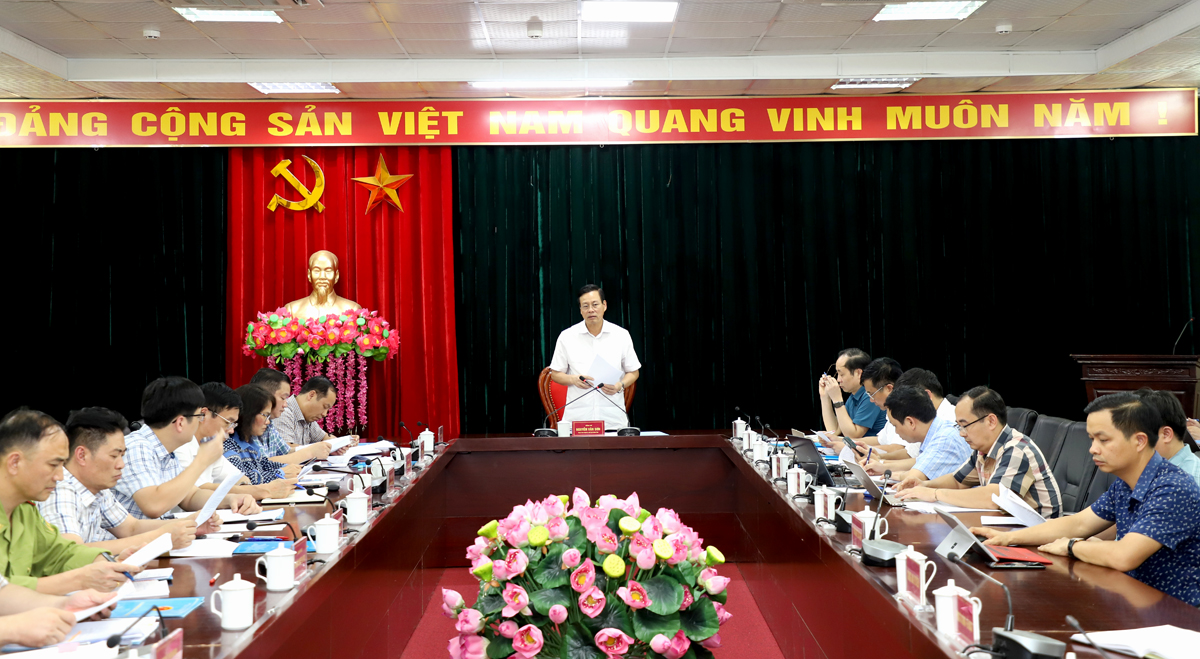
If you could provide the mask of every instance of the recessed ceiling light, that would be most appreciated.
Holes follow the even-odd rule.
[[[248,84],[263,94],[298,93],[332,93],[337,94],[341,91],[331,83],[319,82],[315,83],[311,82],[252,82]]]
[[[283,23],[282,18],[274,11],[248,10],[221,10],[186,7],[177,7],[173,9],[186,19],[192,22],[256,22]]]
[[[842,79],[832,86],[831,89],[905,89],[921,79],[916,77],[907,77],[903,78],[852,78]]]
[[[621,87],[630,85],[632,81],[626,80],[507,80],[503,81],[475,81],[467,83],[472,87],[482,89],[541,89]]]
[[[675,17],[679,3],[675,2],[641,1],[583,1],[582,6],[582,20],[589,22],[672,22]]]
[[[873,21],[896,20],[927,20],[964,19],[985,4],[985,0],[966,1],[907,2],[900,4],[888,4],[874,17]]]

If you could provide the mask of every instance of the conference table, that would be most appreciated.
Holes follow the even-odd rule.
[[[830,532],[815,523],[811,504],[793,501],[744,459],[728,439],[715,431],[686,431],[661,436],[536,438],[529,436],[464,436],[453,440],[405,491],[386,504],[377,496],[377,515],[347,534],[345,544],[334,554],[318,555],[310,576],[288,593],[267,593],[261,580],[255,591],[255,621],[249,630],[222,632],[219,619],[207,608],[211,592],[235,573],[252,580],[255,555],[222,559],[159,559],[157,567],[175,567],[171,597],[206,597],[206,605],[180,620],[167,620],[168,629],[184,628],[184,657],[398,657],[417,627],[444,569],[468,567],[464,551],[484,522],[506,516],[515,504],[581,488],[596,498],[604,493],[624,497],[636,491],[644,509],[670,508],[737,566],[785,657],[954,657],[961,646],[937,634],[933,614],[918,614],[895,598],[895,569],[867,567],[845,550],[851,536]],[[990,571],[1011,588],[1017,628],[1066,641],[1073,632],[1063,618],[1073,614],[1089,632],[1169,624],[1200,631],[1200,611],[1116,571],[1057,556],[1045,570]],[[917,548],[939,566],[931,590],[950,578],[982,600],[981,643],[991,643],[991,628],[1002,626],[1007,610],[1002,589],[934,553],[950,528],[937,516],[897,508],[889,514],[889,539]],[[322,517],[330,505],[288,506],[283,518],[298,530]],[[1070,645],[1080,659],[1100,656],[1085,645]],[[862,496],[851,494],[846,508],[853,511],[866,505]],[[980,526],[979,513],[958,515],[967,525]],[[716,656],[738,657],[737,648],[725,647]],[[263,528],[260,535],[280,535],[278,528]],[[736,616],[740,604],[732,599],[727,606]],[[222,575],[215,587],[208,584],[215,573]]]

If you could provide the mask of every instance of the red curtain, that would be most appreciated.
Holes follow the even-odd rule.
[[[246,382],[266,359],[242,354],[246,325],[258,312],[272,310],[310,293],[305,274],[310,253],[324,248],[338,256],[340,269],[337,293],[383,315],[401,335],[399,356],[370,364],[368,398],[369,436],[401,437],[400,420],[416,433],[418,421],[445,427],[447,437],[456,437],[460,426],[455,331],[451,150],[447,147],[367,146],[363,147],[231,148],[229,174],[229,252],[226,380],[234,388]],[[324,172],[323,212],[266,208],[275,194],[297,202],[303,197],[281,176],[273,176],[271,170],[284,159],[291,160],[290,171],[311,191],[317,177],[302,155],[311,158]],[[403,212],[385,202],[364,214],[370,192],[350,179],[373,176],[381,153],[391,175],[415,174],[397,190]]]

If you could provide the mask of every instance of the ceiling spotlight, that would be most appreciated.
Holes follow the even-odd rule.
[[[917,77],[906,77],[902,78],[851,78],[841,79],[830,88],[832,89],[905,89],[921,79]]]
[[[527,33],[529,38],[534,39],[540,39],[543,35],[543,22],[536,15],[527,21]]]
[[[873,19],[874,21],[895,20],[931,20],[964,19],[984,4],[986,0],[972,0],[970,1],[932,1],[908,2],[893,4],[886,4],[883,8]]]
[[[282,19],[275,11],[255,10],[227,10],[207,9],[188,7],[175,7],[175,11],[190,22],[262,22],[283,23]]]

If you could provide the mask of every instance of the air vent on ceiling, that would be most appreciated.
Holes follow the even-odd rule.
[[[319,9],[324,7],[322,0],[155,0],[156,3],[170,8],[188,8],[237,11],[242,10],[266,10]]]

